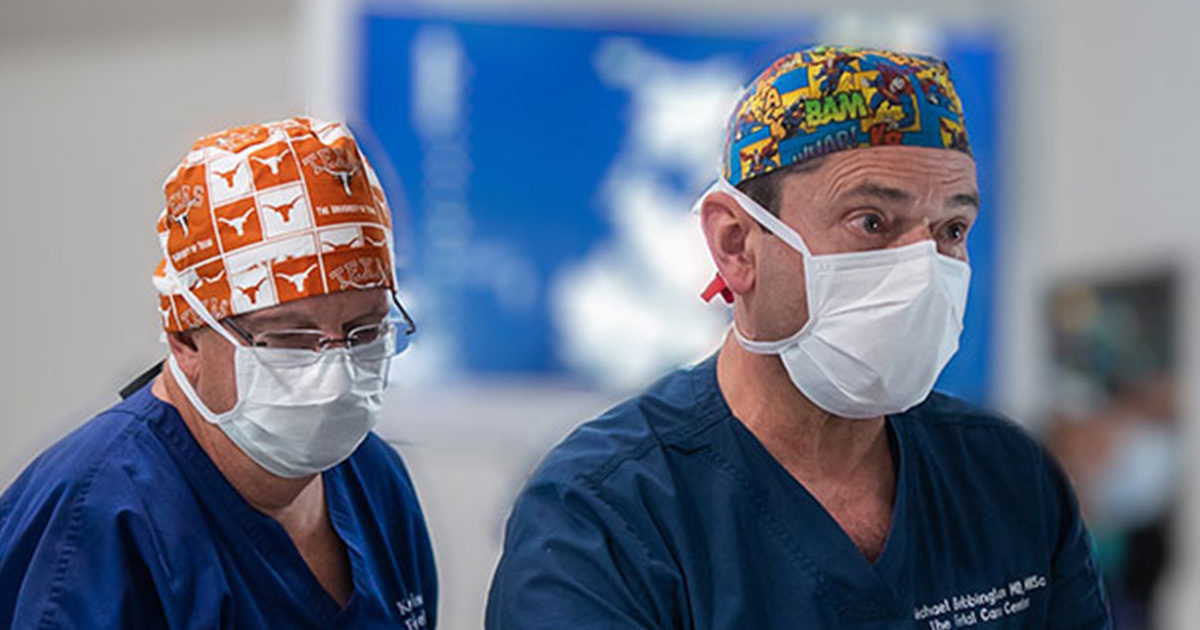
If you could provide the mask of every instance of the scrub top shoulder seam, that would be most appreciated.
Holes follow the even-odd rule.
[[[655,425],[653,412],[638,408],[641,419],[645,424],[647,434],[632,444],[613,453],[589,469],[577,472],[574,477],[582,479],[586,477],[594,487],[599,488],[625,463],[641,459],[653,451],[676,447],[688,448],[688,442],[701,434],[733,416],[718,393],[715,400],[708,400],[714,396],[700,394],[692,377],[696,372],[706,368],[713,369],[709,362],[715,362],[715,357],[706,360],[688,369],[687,382],[689,397],[687,409],[696,415],[698,421],[679,427],[669,427],[664,430]],[[623,413],[625,405],[619,405],[597,417],[593,422]],[[627,403],[639,407],[639,403],[651,395],[648,391]]]
[[[648,544],[632,525],[629,519],[625,517],[613,502],[604,496],[603,489],[594,481],[580,475],[579,480],[586,489],[619,520],[628,535],[637,542],[639,549],[646,560],[653,560],[654,556]]]
[[[698,421],[682,427],[670,427],[665,432],[655,425],[653,413],[643,409],[638,410],[649,434],[627,447],[611,455],[592,468],[577,472],[570,477],[604,506],[618,519],[629,536],[634,539],[647,559],[654,559],[650,546],[632,525],[631,521],[605,493],[607,482],[623,465],[640,460],[656,450],[663,451],[674,446],[682,446],[681,441],[689,440],[710,429],[731,416],[722,400],[715,404],[710,400],[703,400],[692,378],[687,378],[689,400],[687,407],[698,416]],[[604,413],[598,419],[620,412],[621,405],[614,409]],[[691,371],[701,370],[708,365],[709,360],[692,367]],[[636,400],[643,400],[650,394],[646,392]]]
[[[717,353],[687,369],[684,374],[690,395],[689,410],[697,416],[695,422],[672,428],[660,433],[652,427],[650,428],[664,445],[688,452],[705,448],[709,445],[698,437],[724,422],[736,419],[721,391],[716,372]],[[705,379],[705,383],[699,383],[698,379]]]

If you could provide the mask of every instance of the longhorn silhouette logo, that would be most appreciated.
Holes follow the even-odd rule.
[[[368,245],[381,248],[386,246],[386,240],[382,240],[376,241],[367,236],[364,235],[365,241]]]
[[[195,274],[195,280],[190,284],[189,288],[194,290],[204,284],[213,284],[220,281],[224,276],[226,270],[223,269],[216,275],[210,278],[206,278],[197,271]]]
[[[336,252],[352,248],[358,245],[360,241],[360,237],[356,235],[347,241],[339,243],[322,239],[321,243],[323,250],[327,248],[332,251]]]
[[[351,195],[350,186],[353,176],[361,170],[361,163],[356,155],[352,152],[339,147],[322,147],[303,159],[303,164],[310,167],[315,175],[329,174],[341,183],[347,196]]]
[[[261,158],[257,156],[251,156],[250,159],[268,167],[273,175],[278,175],[282,160],[288,155],[288,150],[284,149],[282,152],[276,155],[264,158]]]
[[[223,178],[228,188],[233,188],[234,184],[233,179],[236,175],[241,165],[235,165],[232,169],[223,172],[213,169],[213,173]]]
[[[265,276],[256,283],[245,287],[239,286],[237,288],[244,296],[248,298],[251,304],[256,304],[257,295],[263,284],[268,279]]]
[[[197,275],[205,284],[212,284],[218,282],[223,278],[225,274],[225,270],[221,268],[221,272],[210,278],[203,277],[198,272]]]
[[[295,204],[303,197],[298,195],[295,199],[285,204],[273,205],[275,206],[263,203],[262,206],[280,215],[285,223],[290,222],[290,214]]]
[[[218,222],[229,226],[236,231],[238,237],[244,236],[245,224],[255,209],[251,206],[244,214],[239,217],[231,218],[218,217]]]
[[[276,272],[277,276],[290,283],[294,286],[296,293],[304,293],[307,279],[313,270],[317,268],[318,264],[312,264],[304,271],[298,274],[285,274],[281,272]]]

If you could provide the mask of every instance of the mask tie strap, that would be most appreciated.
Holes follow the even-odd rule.
[[[807,325],[803,326],[795,333],[782,339],[770,341],[761,341],[749,339],[740,330],[735,321],[730,324],[733,335],[740,345],[746,350],[754,354],[769,355],[779,354],[793,345],[801,338],[807,334],[809,329]]]
[[[741,208],[761,225],[801,254],[806,261],[814,257],[804,241],[797,232],[780,219],[723,178],[719,178],[706,195],[714,191],[722,192],[731,196]]]
[[[778,237],[801,254],[805,261],[806,269],[810,264],[813,257],[806,244],[796,231],[727,181],[724,177],[719,177],[716,181],[695,205],[698,210],[704,199],[713,192],[722,192],[731,196],[740,207],[766,229]],[[739,344],[748,351],[757,354],[778,354],[794,344],[807,333],[810,327],[807,323],[794,333],[783,339],[771,341],[758,341],[747,338],[738,328],[736,322],[731,322],[732,332]],[[728,302],[732,302],[733,294],[725,285],[724,279],[718,274],[701,296],[707,301],[719,293]]]
[[[164,278],[166,283],[187,302],[189,306],[205,324],[223,337],[235,347],[246,345],[231,333],[215,319],[203,304],[183,281],[172,264],[164,241],[163,249],[164,259]]]

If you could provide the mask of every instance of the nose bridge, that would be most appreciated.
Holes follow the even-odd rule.
[[[927,217],[923,217],[918,221],[913,223],[909,228],[893,241],[892,247],[900,247],[920,242],[926,240],[933,240],[931,225]]]
[[[320,340],[320,349],[323,350],[343,348],[349,348],[349,338],[344,335],[332,336],[328,335]]]
[[[321,350],[345,349],[349,347],[347,339],[343,338],[336,339],[330,338],[325,338],[321,343]]]

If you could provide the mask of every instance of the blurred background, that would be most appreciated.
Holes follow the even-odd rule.
[[[396,383],[379,432],[403,452],[423,500],[440,564],[442,628],[478,628],[508,509],[521,484],[548,448],[575,426],[670,369],[715,351],[728,324],[726,308],[697,298],[712,272],[690,204],[715,177],[722,129],[739,86],[785,49],[818,42],[889,46],[944,57],[953,69],[979,166],[984,209],[970,244],[974,276],[963,346],[940,387],[1010,414],[1044,439],[1076,484],[1122,628],[1195,628],[1200,614],[1200,428],[1200,210],[1198,201],[1200,69],[1191,56],[1200,7],[1194,0],[1114,1],[1051,0],[862,2],[658,0],[334,1],[52,1],[0,3],[0,116],[5,122],[0,170],[7,238],[0,254],[5,408],[0,418],[0,488],[4,488],[39,451],[115,400],[118,388],[163,355],[149,273],[159,256],[153,227],[161,206],[161,182],[195,137],[224,127],[303,114],[348,120],[388,190],[397,226],[403,296],[421,325],[420,337],[394,365]]]

